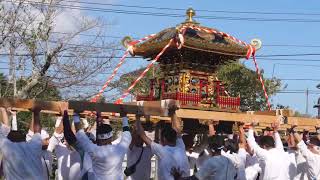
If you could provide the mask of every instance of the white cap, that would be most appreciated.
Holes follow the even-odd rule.
[[[110,122],[110,120],[108,119],[103,119],[102,124],[106,124],[111,125]]]
[[[49,138],[50,137],[47,131],[43,129],[42,128],[40,135],[41,135],[41,139],[43,140]],[[27,134],[26,137],[26,141],[30,141],[31,140],[33,135],[34,135],[34,132],[29,129]]]
[[[40,135],[41,133],[41,138],[42,140],[46,139],[50,137],[47,131],[43,129],[42,128]]]

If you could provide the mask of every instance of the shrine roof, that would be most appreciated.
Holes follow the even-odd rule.
[[[191,50],[195,50],[200,53],[208,53],[223,56],[234,57],[231,59],[237,59],[247,57],[248,50],[249,52],[252,47],[260,46],[262,42],[255,42],[251,45],[237,39],[226,33],[224,33],[216,29],[202,26],[197,22],[192,19],[195,14],[194,10],[190,8],[187,12],[188,17],[186,21],[174,27],[167,28],[152,36],[151,36],[146,40],[141,42],[137,41],[133,41],[129,38],[125,38],[123,41],[124,46],[128,47],[132,46],[131,50],[131,54],[134,55],[141,56],[145,58],[153,58],[168,44],[171,39],[174,39],[174,43],[171,44],[168,50],[172,52],[173,51],[177,51],[182,50],[186,51]],[[178,49],[179,44],[181,45],[181,49]]]

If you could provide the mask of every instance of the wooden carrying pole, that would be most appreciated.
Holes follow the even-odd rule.
[[[10,108],[9,107],[16,109],[20,111],[28,111],[36,106],[40,107],[42,111],[40,112],[57,114],[60,112],[60,108],[62,104],[67,105],[68,109],[72,111],[82,112],[85,111],[94,111],[107,112],[120,113],[122,108],[129,114],[136,114],[139,108],[145,115],[160,116],[164,115],[163,110],[159,107],[154,107],[142,106],[122,104],[102,103],[97,103],[81,101],[71,101],[67,102],[61,101],[42,101],[32,100],[10,99],[0,98],[0,107]]]
[[[67,102],[59,101],[42,101],[32,100],[10,99],[0,98],[0,107],[6,107],[17,108],[22,111],[27,111],[35,106],[40,106],[44,113],[59,113],[61,104],[68,105],[69,110],[72,111],[82,112],[85,111],[94,111],[107,112],[120,113],[122,107],[128,114],[137,114],[138,109],[142,110],[145,115],[149,115],[153,117],[159,117],[159,119],[170,120],[170,118],[162,117],[166,115],[169,104],[176,103],[174,100],[170,100],[170,102],[164,103],[165,105],[159,101],[147,102],[141,102],[126,104],[98,103],[89,102],[81,101],[71,101]],[[262,112],[246,113],[225,112],[209,111],[186,109],[180,109],[176,111],[177,117],[181,118],[192,119],[197,119],[205,121],[210,120],[216,120],[240,122],[258,122],[261,124],[270,124],[276,121],[278,117],[276,114],[270,114]],[[320,119],[311,118],[295,117],[288,116],[286,125],[295,125],[303,127],[314,127],[320,125]]]

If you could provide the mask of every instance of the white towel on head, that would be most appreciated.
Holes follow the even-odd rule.
[[[40,135],[41,135],[41,139],[43,140],[49,138],[50,137],[47,131],[43,129],[42,128]],[[30,130],[28,130],[28,132],[26,136],[26,141],[30,141],[32,138],[34,134],[34,132]]]
[[[42,140],[46,139],[50,137],[47,131],[43,129],[41,131],[41,138]]]
[[[105,124],[111,125],[110,124],[110,120],[108,119],[103,119],[102,123]]]

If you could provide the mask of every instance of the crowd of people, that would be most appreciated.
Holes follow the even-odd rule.
[[[168,113],[171,118],[171,123],[161,127],[159,142],[156,142],[145,133],[144,127],[140,120],[143,115],[141,111],[137,112],[135,122],[130,124],[126,113],[123,108],[120,114],[122,121],[122,130],[117,140],[113,141],[115,135],[109,120],[102,118],[98,111],[95,116],[96,120],[94,125],[90,127],[87,119],[80,117],[80,112],[69,115],[67,109],[61,105],[61,116],[57,117],[54,133],[50,136],[41,126],[40,115],[41,107],[32,108],[32,120],[30,124],[29,132],[25,135],[16,129],[16,112],[5,108],[0,108],[1,116],[0,136],[1,176],[7,180],[49,180],[54,173],[57,180],[121,180],[125,179],[134,180],[149,180],[151,175],[151,160],[154,155],[157,159],[156,180],[182,180],[186,179],[195,180],[308,180],[320,180],[320,135],[309,136],[305,133],[296,132],[296,126],[289,128],[286,137],[281,137],[278,131],[280,124],[276,122],[272,124],[270,129],[263,134],[257,135],[254,122],[249,127],[239,122],[237,130],[231,135],[222,134],[215,131],[216,121],[208,121],[208,139],[201,144],[201,148],[192,146],[186,146],[183,137],[182,124],[175,114],[176,107],[170,107]],[[53,172],[53,162],[54,156],[57,160],[56,172]],[[126,156],[127,164],[124,170],[122,165]]]

